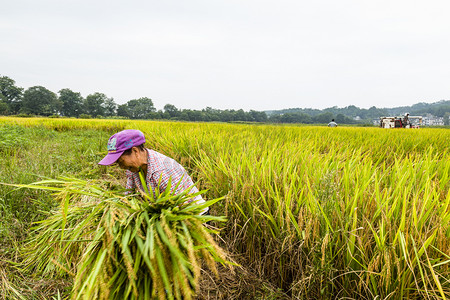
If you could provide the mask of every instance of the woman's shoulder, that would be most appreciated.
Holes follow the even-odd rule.
[[[147,149],[148,151],[148,155],[149,161],[152,161],[157,163],[158,164],[163,164],[163,162],[165,162],[169,160],[172,161],[173,159],[161,153],[151,149]]]
[[[150,173],[154,173],[158,171],[162,170],[166,168],[166,162],[171,159],[168,157],[156,151],[151,149],[147,149],[148,151],[148,159],[149,169]]]
[[[147,152],[149,156],[159,156],[166,157],[165,155],[159,152],[152,149],[146,148]]]

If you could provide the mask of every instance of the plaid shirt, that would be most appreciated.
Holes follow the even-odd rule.
[[[148,166],[146,180],[147,187],[152,189],[154,191],[158,188],[161,193],[165,191],[171,177],[171,191],[177,193],[184,191],[189,188],[191,188],[189,193],[196,193],[199,191],[195,186],[191,178],[183,167],[173,159],[155,151],[150,149],[146,149],[148,154]],[[140,181],[139,172],[136,173],[126,170],[127,181],[126,186],[127,189],[131,189],[138,188],[143,191],[145,191]],[[191,200],[195,200],[199,204],[205,202],[200,194]],[[177,190],[174,189],[178,185]],[[159,186],[158,185],[161,178]]]

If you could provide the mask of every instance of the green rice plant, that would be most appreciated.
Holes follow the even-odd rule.
[[[73,128],[103,131],[106,139],[108,128],[115,126],[141,129],[147,136],[147,146],[174,158],[183,163],[202,189],[208,189],[208,197],[226,197],[213,207],[213,211],[228,218],[221,232],[227,249],[240,255],[255,274],[294,298],[307,299],[351,298],[356,299],[444,299],[450,297],[450,180],[450,153],[448,149],[450,131],[445,129],[395,130],[383,130],[379,128],[340,128],[336,130],[320,127],[268,126],[142,121],[27,119],[0,119],[0,123],[14,123],[29,127],[39,126],[61,131]],[[63,162],[67,159],[78,159],[76,153],[51,157],[49,162]],[[65,171],[53,164],[54,174]],[[93,150],[91,161],[99,156]],[[96,148],[98,153],[103,149],[102,144]],[[68,137],[75,133],[68,130]]]
[[[90,129],[94,128],[105,131],[110,132],[115,132],[124,129],[124,124],[130,123],[122,120],[102,120],[98,119],[88,120],[84,120],[72,118],[59,119],[47,118],[22,118],[8,117],[0,116],[0,124],[8,124],[21,125],[27,127],[38,127],[40,126],[58,131],[64,131],[78,129]]]
[[[225,204],[226,214],[233,223],[225,229],[233,249],[244,253],[250,262],[254,262],[259,273],[300,298],[334,297],[381,298],[442,298],[450,294],[449,270],[450,262],[445,254],[449,248],[450,220],[448,196],[448,153],[435,136],[426,131],[417,132],[383,131],[376,129],[343,129],[339,132],[316,128],[311,132],[306,128],[297,129],[291,128],[272,128],[266,130],[240,128],[239,134],[231,133],[225,138],[216,138],[213,145],[203,145],[192,160],[201,170],[202,182],[217,195],[227,195]],[[404,241],[408,251],[402,251],[399,236],[405,233],[409,237]],[[415,242],[419,256],[410,250]],[[420,273],[421,267],[424,279],[413,276]],[[429,264],[424,252],[431,254]],[[448,133],[439,138],[448,139]],[[410,142],[408,137],[413,137],[416,141]]]
[[[170,192],[170,186],[165,192],[126,194],[125,190],[98,182],[69,178],[63,178],[56,180],[48,180],[26,185],[15,185],[22,187],[54,191],[54,196],[60,203],[59,209],[50,213],[48,218],[38,223],[33,229],[35,233],[23,249],[24,265],[30,271],[52,277],[68,276],[73,278],[72,299],[192,299],[197,288],[202,262],[217,275],[216,263],[229,264],[225,253],[217,244],[211,235],[218,232],[202,224],[212,220],[224,222],[226,218],[200,214],[203,209],[217,202],[220,198],[199,205],[191,200],[198,194],[192,194],[188,191],[175,195]]]

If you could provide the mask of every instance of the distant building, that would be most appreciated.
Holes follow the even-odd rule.
[[[443,126],[444,124],[444,118],[442,117],[438,117],[430,114],[426,114],[423,119],[423,124],[426,126]]]

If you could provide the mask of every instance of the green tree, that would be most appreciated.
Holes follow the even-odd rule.
[[[197,110],[193,110],[187,109],[188,110],[183,110],[184,113],[185,111],[188,116],[188,119],[191,121],[204,121],[205,117],[204,113],[201,111]]]
[[[311,117],[308,115],[304,113],[300,112],[296,112],[292,113],[285,113],[279,116],[275,116],[275,118],[271,120],[275,121],[273,122],[288,123],[312,123]]]
[[[6,76],[2,76],[0,79],[0,93],[1,97],[0,98],[1,103],[3,103],[1,111],[3,111],[3,114],[14,114],[19,112],[21,106],[21,102],[23,93],[23,88],[16,86],[14,80]]]
[[[220,120],[220,121],[225,122],[229,122],[234,120],[234,116],[232,111],[228,110],[224,110],[222,111],[221,111],[219,116]]]
[[[130,118],[129,108],[127,104],[121,104],[123,105],[118,105],[117,110],[117,115],[123,117]]]
[[[298,113],[296,119],[298,124],[299,123],[308,124],[313,123],[311,116],[305,113]]]
[[[249,114],[251,117],[252,121],[257,122],[266,122],[267,120],[267,116],[265,112],[261,112],[252,110],[250,110]]]
[[[443,117],[444,121],[444,125],[450,125],[450,112],[445,112]]]
[[[316,123],[326,123],[326,124],[330,122],[333,118],[333,114],[330,112],[326,112],[321,114],[320,114],[314,117],[313,120]]]
[[[155,111],[148,113],[146,117],[148,119],[160,119],[162,118],[161,115],[160,111]]]
[[[59,100],[60,100],[62,104],[61,113],[63,116],[74,117],[78,117],[83,111],[83,99],[80,93],[76,92],[73,91],[67,88],[66,89],[62,89],[58,92],[59,94]]]
[[[335,119],[335,120],[338,124],[341,123],[339,124],[343,124],[347,123],[347,119],[346,118],[343,114],[338,114]]]
[[[180,114],[178,118],[180,119],[178,120],[189,121],[190,121],[189,116],[189,115],[184,109]]]
[[[60,101],[58,99],[56,94],[42,86],[34,86],[25,90],[23,97],[22,103],[21,112],[25,113],[32,114],[47,116],[55,114],[59,112],[62,106]]]
[[[238,109],[240,110],[234,111],[234,120],[237,121],[248,121],[248,114],[243,111],[243,109]]]
[[[115,116],[117,111],[117,105],[114,101],[113,98],[107,98],[104,103],[103,105],[104,109],[104,115],[107,116]]]
[[[151,114],[156,111],[156,110],[151,99],[146,97],[141,97],[141,98],[129,100],[126,104],[127,106],[127,113],[129,118],[134,119],[151,119],[154,114]]]
[[[108,99],[106,95],[102,93],[96,92],[96,93],[88,95],[85,100],[84,103],[84,113],[92,116],[104,116],[105,112],[104,105],[107,99]]]
[[[168,114],[169,114],[170,118],[175,118],[179,116],[180,112],[174,105],[170,104],[166,104],[164,107],[164,112]]]
[[[220,119],[220,110],[214,109],[210,107],[206,107],[206,108],[202,110],[205,114],[207,118],[208,121],[219,121]]]
[[[361,109],[353,105],[352,105],[345,107],[343,110],[343,114],[347,116],[354,117],[358,116],[363,117],[362,114]]]
[[[7,105],[5,100],[3,99],[5,98],[1,93],[0,95],[0,115],[7,115],[9,112],[9,106]]]

